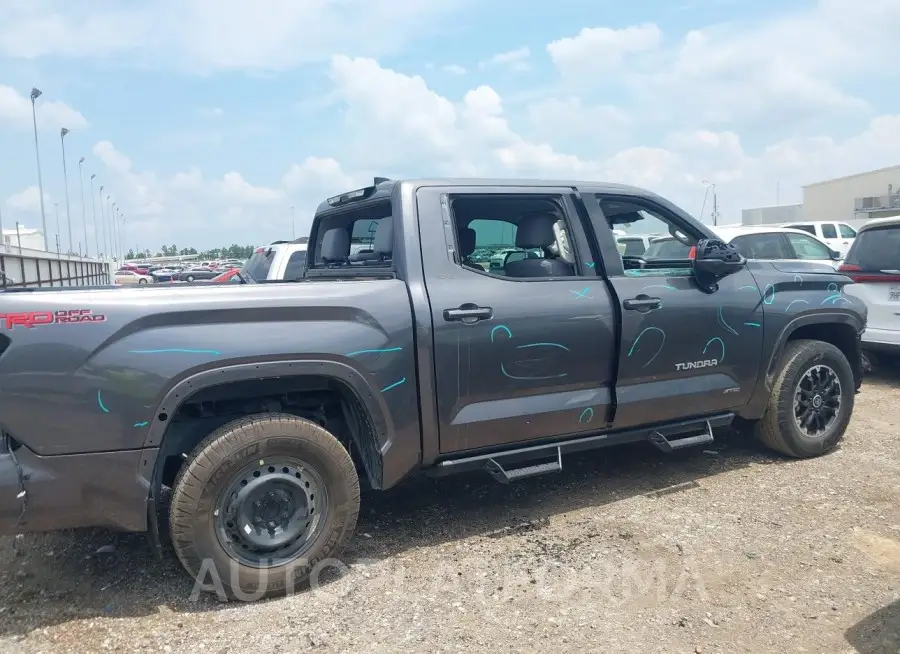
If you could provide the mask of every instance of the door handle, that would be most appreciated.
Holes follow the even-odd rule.
[[[480,307],[474,304],[468,303],[454,309],[444,309],[443,316],[445,321],[459,321],[468,324],[472,324],[481,320],[490,319],[493,315],[493,311],[491,307]]]
[[[642,294],[633,298],[624,300],[623,305],[626,310],[648,311],[650,310],[659,308],[662,304],[660,298],[651,297]]]

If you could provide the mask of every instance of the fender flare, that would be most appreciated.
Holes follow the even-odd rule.
[[[851,326],[858,335],[863,330],[864,326],[854,314],[840,311],[812,313],[798,316],[789,321],[780,332],[771,347],[768,360],[764,359],[765,367],[760,366],[760,374],[750,401],[740,414],[744,417],[754,419],[760,417],[765,410],[774,375],[774,369],[778,362],[791,335],[799,329],[807,325],[824,324],[843,324]],[[855,377],[861,373],[851,361]]]
[[[170,387],[157,407],[143,445],[145,454],[140,474],[149,491],[148,503],[155,508],[155,500],[159,495],[160,478],[159,457],[171,417],[175,415],[180,406],[198,392],[219,385],[233,382],[294,376],[312,376],[329,378],[340,382],[350,389],[365,412],[373,437],[366,443],[355,437],[356,445],[360,449],[369,479],[376,488],[381,485],[384,452],[390,447],[393,423],[380,393],[375,392],[362,373],[348,364],[332,360],[277,360],[227,365],[203,370],[178,381]]]

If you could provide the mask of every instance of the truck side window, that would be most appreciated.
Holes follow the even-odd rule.
[[[598,195],[597,199],[610,228],[621,232],[616,241],[621,244],[631,237],[642,242],[645,238],[650,244],[640,253],[629,251],[627,244],[622,257],[626,276],[649,276],[653,277],[692,276],[691,250],[697,239],[682,231],[680,227],[666,215],[665,211],[649,203],[637,199]]]
[[[838,227],[842,238],[855,238],[857,234],[855,230],[848,225],[841,223]]]
[[[837,238],[837,232],[834,225],[829,223],[829,224],[821,224],[822,233],[823,237],[827,239],[832,239]]]
[[[787,225],[787,227],[800,230],[805,231],[812,235],[816,236],[816,231],[814,225],[799,224],[797,225]]]
[[[571,277],[579,275],[569,233],[569,226],[560,197],[539,195],[450,195],[451,212],[457,243],[458,264],[474,272],[516,279]]]

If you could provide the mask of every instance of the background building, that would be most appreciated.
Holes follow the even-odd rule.
[[[742,224],[749,225],[803,221],[822,221],[845,222],[856,228],[872,219],[900,215],[900,165],[809,184],[803,187],[803,202],[799,205],[788,205],[742,210]]]
[[[40,250],[44,250],[44,239],[41,230],[37,229],[31,229],[19,226],[18,230],[6,228],[2,229],[2,244],[10,248],[15,248],[19,247],[27,249]]]

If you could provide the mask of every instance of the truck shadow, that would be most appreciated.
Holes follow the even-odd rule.
[[[366,492],[355,537],[340,559],[352,568],[355,562],[388,559],[411,549],[434,546],[473,537],[500,537],[525,530],[539,529],[553,516],[590,507],[597,508],[640,495],[679,492],[698,487],[698,481],[755,464],[778,465],[791,462],[772,455],[729,430],[722,430],[711,447],[664,454],[643,443],[568,456],[562,473],[525,480],[504,487],[483,473],[436,480],[419,477],[385,493]],[[21,638],[30,631],[78,620],[132,617],[156,614],[163,610],[179,613],[203,612],[233,606],[219,602],[214,595],[204,593],[192,600],[193,581],[185,574],[171,550],[165,547],[163,559],[157,561],[142,534],[117,534],[105,530],[91,529],[23,536],[14,545],[13,537],[0,537],[0,637]]]
[[[896,654],[900,649],[900,600],[879,610],[860,621],[845,632],[845,637],[848,643],[860,654]]]

